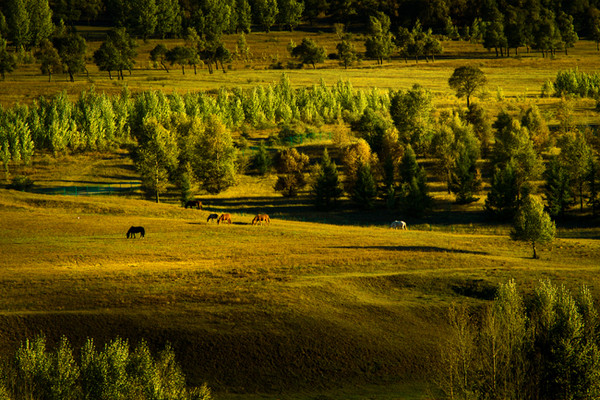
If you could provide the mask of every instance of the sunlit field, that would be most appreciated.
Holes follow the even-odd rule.
[[[134,343],[142,338],[158,348],[172,342],[191,384],[207,381],[220,398],[236,398],[235,393],[282,393],[276,398],[310,398],[319,393],[335,398],[367,395],[377,398],[425,398],[435,392],[434,367],[445,336],[447,310],[453,303],[480,307],[493,297],[496,285],[514,277],[525,292],[543,278],[574,288],[586,283],[597,293],[600,250],[598,228],[559,231],[561,238],[541,250],[541,260],[532,260],[530,247],[510,241],[505,230],[471,227],[469,232],[440,231],[431,226],[410,226],[408,231],[392,231],[381,218],[357,227],[287,220],[283,209],[272,208],[270,225],[252,226],[252,215],[238,203],[220,203],[228,194],[205,200],[205,210],[187,210],[177,204],[156,204],[136,197],[47,196],[2,190],[0,194],[0,272],[2,313],[3,353],[12,352],[21,340],[43,332],[51,342],[66,334],[76,345],[92,335],[100,343],[121,335]],[[224,210],[233,212],[233,225],[206,223],[207,214]],[[126,239],[125,233],[132,224],[146,227],[146,238]]]

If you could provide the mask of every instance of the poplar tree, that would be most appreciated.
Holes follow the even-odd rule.
[[[253,11],[255,16],[256,23],[263,26],[268,34],[271,28],[276,22],[279,11],[278,7],[277,0],[256,0],[254,3],[254,7]]]
[[[576,132],[570,132],[564,135],[561,141],[561,150],[560,157],[573,185],[573,188],[579,198],[580,211],[583,209],[585,182],[589,172],[590,160],[592,156],[591,148],[588,144],[584,133],[578,131]]]
[[[213,194],[217,194],[235,184],[236,180],[235,171],[236,150],[230,132],[217,115],[211,114],[205,124],[205,129],[198,141],[192,166],[202,188]]]
[[[177,165],[177,159],[179,151],[175,136],[172,132],[168,130],[155,119],[151,118],[146,120],[142,127],[141,132],[142,137],[135,158],[136,166],[142,177],[142,185],[148,194],[155,196],[157,204],[160,199],[160,194],[165,193],[169,180],[169,176],[175,169]]]
[[[179,2],[178,0],[156,0],[156,26],[155,31],[156,35],[163,39],[168,36],[176,36],[181,33],[182,25],[182,13]]]
[[[237,21],[236,32],[246,33],[250,33],[251,29],[252,17],[252,10],[248,0],[236,0]]]
[[[346,70],[350,65],[352,65],[357,59],[357,53],[354,45],[351,41],[350,35],[345,34],[340,41],[336,46],[337,51],[341,66],[342,64]]]

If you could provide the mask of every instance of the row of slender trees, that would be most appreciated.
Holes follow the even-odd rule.
[[[133,348],[126,339],[116,338],[99,349],[92,339],[88,339],[81,348],[76,351],[64,336],[53,350],[42,335],[24,341],[15,353],[14,357],[4,362],[0,372],[0,398],[14,400],[36,399],[69,400],[85,399],[92,400],[133,398],[143,400],[175,399],[182,400],[210,400],[212,396],[210,390],[205,384],[196,388],[188,388],[184,374],[176,359],[173,349],[168,346],[157,354],[152,354],[147,344],[143,341]]]
[[[562,285],[558,286],[549,281],[541,281],[528,296],[520,292],[515,281],[509,281],[498,288],[493,303],[485,306],[482,312],[471,314],[466,308],[454,308],[450,314],[451,328],[446,341],[442,345],[442,359],[438,376],[438,383],[449,399],[580,399],[597,398],[600,394],[600,377],[599,373],[600,347],[598,331],[600,321],[596,303],[588,287],[582,286],[574,293]]]

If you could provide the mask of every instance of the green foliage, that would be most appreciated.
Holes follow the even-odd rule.
[[[342,66],[346,69],[354,63],[357,59],[357,53],[354,45],[351,41],[350,37],[347,35],[342,38],[342,40],[336,46],[338,57]]]
[[[577,69],[572,70],[560,71],[559,70],[553,83],[555,95],[559,97],[566,96],[570,94],[583,97],[598,98],[600,95],[600,74],[595,72],[591,73],[582,72]]]
[[[6,73],[13,72],[16,68],[16,61],[13,54],[9,53],[7,49],[7,41],[0,36],[0,75],[4,81]]]
[[[74,75],[79,73],[85,71],[85,54],[87,46],[84,38],[75,32],[66,32],[52,39],[53,44],[62,60],[63,68],[69,75],[72,83],[74,80]]]
[[[372,208],[375,199],[377,195],[377,187],[369,164],[365,163],[361,163],[358,167],[356,174],[356,178],[351,195],[352,200],[359,206],[366,209]]]
[[[261,175],[265,175],[268,171],[269,172],[272,164],[272,160],[266,147],[264,141],[261,141],[259,146],[258,151],[254,157],[253,161],[253,165],[258,171]]]
[[[513,217],[519,205],[519,190],[515,168],[515,161],[511,161],[504,165],[500,165],[495,167],[492,178],[490,191],[487,196],[485,203],[485,210],[500,219],[509,219]]]
[[[573,205],[575,201],[570,178],[565,167],[560,160],[558,156],[553,156],[548,162],[544,174],[545,184],[543,188],[548,211],[551,216],[563,216],[565,212]]]
[[[530,195],[524,199],[517,213],[511,233],[511,239],[516,240],[530,242],[533,248],[533,258],[537,258],[536,248],[536,244],[541,244],[551,242],[554,238],[556,229],[554,223],[548,214],[544,211],[544,207],[541,201]]]
[[[451,319],[451,334],[443,347],[440,380],[442,390],[453,398],[486,398],[491,392],[500,398],[571,398],[597,397],[600,388],[600,377],[597,371],[599,350],[596,332],[598,324],[597,312],[593,304],[589,289],[584,286],[575,297],[563,286],[557,287],[548,281],[541,281],[528,301],[517,290],[515,282],[510,281],[499,287],[494,301],[481,316],[482,324],[478,328],[464,309],[454,313]]]
[[[329,209],[336,205],[338,198],[342,196],[343,192],[341,181],[338,172],[336,164],[330,158],[327,150],[325,147],[321,161],[321,162],[316,165],[314,170],[312,173],[312,192],[314,196],[315,205],[319,208]]]
[[[592,156],[592,151],[587,141],[585,134],[580,132],[570,132],[562,136],[560,143],[561,151],[560,155],[561,163],[564,167],[572,185],[572,190],[578,195],[580,204],[580,209],[583,209],[585,183],[589,172],[590,161]]]
[[[276,23],[278,12],[279,14],[278,4],[277,0],[256,0],[253,7],[254,17],[256,23],[263,26],[266,32],[270,32],[271,27]]]
[[[279,0],[277,3],[279,12],[277,16],[278,22],[283,26],[287,26],[291,32],[300,22],[301,17],[304,10],[304,2],[296,0]]]
[[[432,95],[430,91],[419,85],[414,85],[411,89],[405,92],[401,91],[391,93],[390,114],[395,125],[398,130],[401,143],[411,145],[417,153],[422,154],[426,152],[429,147],[433,134],[433,112]]]
[[[312,39],[308,38],[304,38],[300,45],[294,47],[291,51],[291,55],[297,58],[303,64],[311,64],[314,70],[316,67],[315,63],[322,63],[325,59],[325,49],[322,47],[317,45]]]
[[[118,71],[118,79],[124,79],[123,74],[123,70],[127,70],[131,71],[135,62],[137,43],[129,36],[124,27],[110,31],[106,40],[101,45],[99,49],[94,52],[94,61],[101,71],[108,71],[111,78],[111,71]]]
[[[49,40],[45,39],[41,42],[39,50],[35,54],[36,58],[40,61],[40,69],[43,75],[48,73],[49,81],[51,81],[52,74],[56,74],[62,72],[62,65],[60,57],[57,51]]]
[[[400,164],[399,171],[401,183],[400,189],[398,197],[400,210],[408,215],[420,216],[427,212],[431,207],[432,203],[432,199],[428,192],[426,171],[418,165],[415,152],[409,144],[406,148]]]
[[[14,176],[7,188],[16,190],[25,191],[31,188],[34,184],[30,177],[23,175],[16,175],[18,176]]]
[[[370,31],[371,35],[365,40],[366,56],[377,60],[378,64],[382,64],[384,59],[388,59],[395,50],[394,39],[393,35],[390,32],[390,20],[388,16],[380,12],[375,16],[370,16]]]
[[[487,82],[487,79],[482,71],[478,67],[468,66],[463,66],[455,69],[448,81],[449,86],[456,91],[457,98],[466,97],[467,101],[467,107],[470,107],[470,97],[478,90],[482,89]]]
[[[153,195],[158,203],[160,199],[159,195],[165,191],[169,176],[176,169],[179,150],[176,140],[173,133],[160,124],[156,119],[149,119],[144,122],[141,132],[140,142],[135,157],[136,167],[141,174],[143,187],[149,195]]]
[[[218,193],[235,184],[235,168],[236,152],[230,132],[216,115],[210,115],[205,124],[204,132],[199,138],[192,164],[195,174],[199,181],[202,187],[210,193]]]

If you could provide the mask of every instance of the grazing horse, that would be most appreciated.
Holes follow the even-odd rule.
[[[136,234],[139,233],[142,239],[145,235],[145,231],[144,227],[138,226],[131,226],[128,231],[127,234],[127,238],[136,238]]]
[[[202,209],[202,202],[198,200],[190,200],[185,203],[185,206],[186,210],[189,206],[189,208],[193,208]]]
[[[393,221],[390,226],[391,229],[396,229],[407,230],[407,225],[404,221],[400,221],[396,220],[397,221]]]
[[[268,215],[266,214],[257,214],[252,221],[252,225],[259,223],[262,225],[264,223],[268,224],[270,223],[270,219]]]
[[[221,223],[222,221],[223,223],[227,222],[230,224],[232,223],[231,219],[231,215],[228,213],[223,213],[217,220],[217,224]]]
[[[207,223],[211,220],[217,220],[219,216],[220,215],[216,214],[212,213],[214,214],[209,214],[208,218],[207,219]]]

